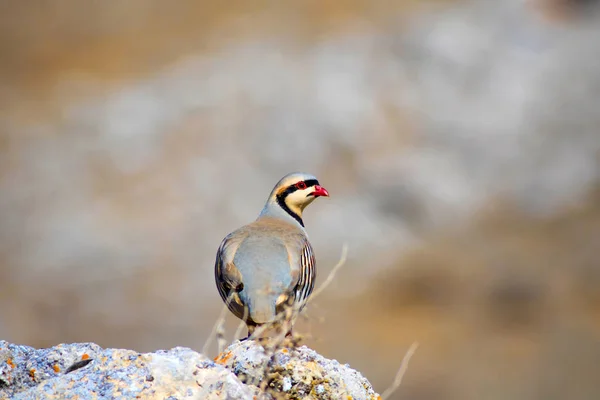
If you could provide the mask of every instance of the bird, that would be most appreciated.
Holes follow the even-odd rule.
[[[245,322],[248,330],[248,336],[242,340],[250,338],[259,326],[275,323],[285,310],[291,308],[299,313],[304,307],[313,290],[316,276],[316,265],[314,253],[306,231],[302,217],[303,210],[318,197],[329,197],[329,193],[313,175],[300,172],[292,172],[280,179],[274,187],[256,220],[228,234],[222,241],[216,253],[215,268],[215,279],[219,294],[231,312],[238,318]],[[294,318],[289,324],[286,337],[291,336]]]

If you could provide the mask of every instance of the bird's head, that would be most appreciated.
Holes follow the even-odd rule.
[[[320,185],[316,177],[310,174],[295,172],[284,176],[275,186],[272,191],[269,199],[269,203],[276,204],[302,224],[301,219],[303,209],[318,197],[329,196],[328,191]]]

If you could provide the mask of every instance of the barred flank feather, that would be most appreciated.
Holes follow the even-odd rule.
[[[313,291],[316,277],[315,260],[312,247],[307,240],[302,250],[300,261],[300,274],[298,282],[295,289],[295,301],[300,310],[304,307],[306,302]]]

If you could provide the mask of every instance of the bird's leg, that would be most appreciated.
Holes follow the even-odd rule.
[[[294,305],[291,305],[286,311],[286,319],[283,326],[285,328],[289,328],[285,336],[285,337],[290,339],[293,338],[293,333],[292,331],[298,314],[296,313],[298,312]]]
[[[240,341],[244,341],[250,338],[253,334],[255,330],[256,326],[257,325],[249,324],[247,326],[248,330],[248,334],[246,338],[240,339]]]

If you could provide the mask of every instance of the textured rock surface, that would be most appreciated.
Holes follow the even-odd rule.
[[[0,399],[13,398],[17,400],[42,399],[110,399],[114,398],[175,399],[185,398],[202,399],[251,398],[253,394],[251,388],[246,387],[229,371],[198,353],[186,348],[177,347],[168,351],[141,354],[134,351],[117,349],[102,349],[98,345],[89,343],[75,344],[63,344],[47,349],[35,349],[30,347],[14,345],[0,340]]]
[[[371,385],[362,375],[345,364],[341,364],[337,361],[327,359],[305,346],[293,349],[283,348],[273,353],[268,353],[261,345],[251,342],[238,342],[232,345],[217,358],[216,362],[226,366],[249,386],[265,389],[268,394],[277,397],[282,394],[283,398],[346,399],[376,399],[380,398]]]
[[[374,391],[369,382],[356,371],[333,360],[328,360],[304,346],[294,350],[281,349],[272,357],[266,353],[262,346],[254,342],[236,343],[220,355],[215,362],[188,348],[177,347],[170,350],[145,353],[119,349],[103,349],[94,343],[63,344],[47,349],[36,349],[0,341],[0,399],[121,399],[248,399],[299,398],[332,399],[346,398],[361,399],[377,399],[378,395]]]

